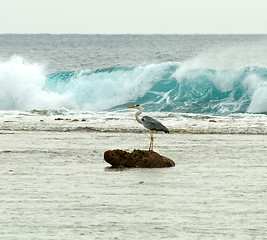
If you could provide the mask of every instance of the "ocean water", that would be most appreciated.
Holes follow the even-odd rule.
[[[267,173],[267,35],[48,35],[19,35],[0,35],[0,234],[0,239],[241,239],[267,239],[266,177]],[[111,169],[103,159],[104,151],[118,148],[128,150],[149,148],[149,133],[134,119],[134,111],[125,108],[131,104],[142,104],[145,114],[156,118],[170,129],[170,134],[156,134],[154,144],[154,150],[174,160],[176,164],[175,168],[161,169]]]
[[[224,115],[234,113],[267,113],[267,85],[266,35],[238,36],[169,35],[142,36],[128,35],[109,36],[101,35],[0,35],[1,48],[0,61],[0,81],[1,85],[0,110],[44,110],[65,108],[73,110],[98,111],[118,109],[122,109],[128,104],[137,102],[142,105],[146,111],[151,111]]]

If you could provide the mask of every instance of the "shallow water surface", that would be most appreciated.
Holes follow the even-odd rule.
[[[243,239],[267,239],[266,227],[267,217],[266,201],[267,197],[267,169],[266,158],[267,148],[266,135],[168,134],[170,135],[159,134],[155,135],[154,150],[174,160],[176,164],[174,168],[154,169],[112,169],[103,159],[104,150],[120,148],[128,150],[149,148],[149,133],[83,132],[2,131],[0,135],[0,226],[0,239],[7,239]]]

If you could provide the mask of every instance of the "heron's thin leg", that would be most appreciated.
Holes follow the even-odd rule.
[[[151,139],[150,144],[149,151],[153,151],[153,133],[151,130],[150,133]]]
[[[153,139],[154,141],[153,135],[153,131],[151,135],[152,135],[152,149],[151,149],[153,152]]]

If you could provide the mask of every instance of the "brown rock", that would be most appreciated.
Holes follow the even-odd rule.
[[[131,153],[122,150],[116,149],[118,150],[109,150],[104,153],[104,157],[105,161],[112,165],[112,167],[121,168],[119,167],[148,168],[156,168],[171,167],[175,166],[175,164],[172,160],[157,153],[153,151],[135,150]]]

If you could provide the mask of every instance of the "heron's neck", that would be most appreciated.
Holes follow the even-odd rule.
[[[135,115],[137,122],[140,122],[138,123],[142,124],[142,121],[140,117],[138,116],[142,113],[142,109],[138,109],[138,110],[135,114]]]

